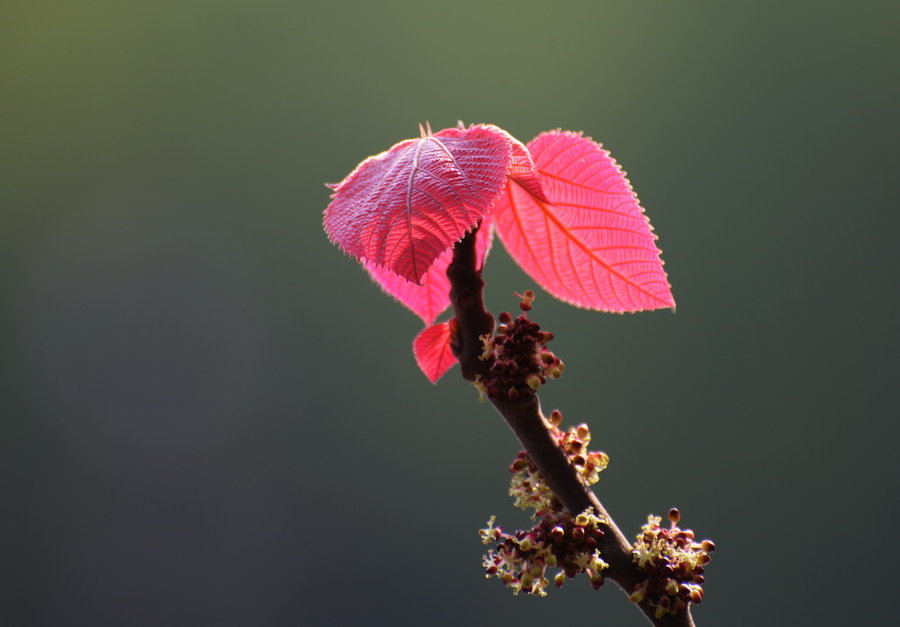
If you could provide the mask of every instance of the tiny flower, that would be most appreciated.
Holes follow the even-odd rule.
[[[475,380],[471,383],[479,393],[479,402],[486,402],[488,395],[488,388],[481,381],[480,376],[476,376]]]
[[[528,311],[532,309],[533,303],[535,299],[535,293],[531,290],[525,290],[524,294],[514,293],[514,296],[521,299],[520,308],[524,311]]]
[[[494,525],[497,517],[492,515],[488,521],[487,526],[479,530],[479,534],[483,544],[487,544],[498,539],[501,532],[500,528],[495,528]]]
[[[488,360],[491,356],[493,352],[494,348],[494,343],[492,335],[488,334],[479,336],[479,339],[482,343],[482,353],[479,357],[480,360],[484,361]]]

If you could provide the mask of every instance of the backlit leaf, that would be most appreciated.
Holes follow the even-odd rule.
[[[413,349],[419,367],[430,381],[434,383],[454,365],[457,361],[450,347],[451,336],[450,325],[447,321],[425,328],[414,340]]]
[[[506,192],[495,204],[493,211],[497,232],[510,254],[529,275],[554,296],[577,306],[611,312],[629,312],[671,307],[675,305],[651,227],[624,173],[606,151],[589,139],[573,132],[553,131],[538,136],[527,145],[536,167],[545,198],[541,198],[525,185],[511,178],[507,180]]]
[[[337,186],[324,216],[324,227],[330,239],[348,254],[369,265],[383,267],[418,284],[434,261],[475,226],[502,193],[511,161],[512,143],[508,133],[492,125],[476,125],[465,129],[453,128],[398,143],[387,151],[366,159]]]
[[[368,264],[364,265],[371,277],[389,294],[420,317],[426,325],[432,324],[437,316],[445,310],[450,304],[449,292],[450,286],[446,271],[452,259],[454,249],[450,248],[442,253],[423,276],[420,285],[411,282],[395,274],[386,268]],[[476,236],[476,258],[481,269],[493,240],[491,217],[488,215],[483,218]]]

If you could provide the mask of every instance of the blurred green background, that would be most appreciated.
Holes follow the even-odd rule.
[[[371,284],[359,267],[328,243],[320,227],[328,190],[363,158],[417,133],[416,123],[492,122],[525,141],[549,127],[582,130],[609,148],[628,172],[657,230],[679,309],[620,317],[573,309],[540,292],[533,317],[558,335],[553,347],[569,366],[565,378],[545,388],[544,405],[592,425],[596,444],[612,456],[598,493],[630,536],[650,513],[681,507],[684,524],[719,544],[697,616],[699,625],[894,624],[897,551],[898,283],[898,6],[896,2],[507,2],[43,1],[4,2],[0,31],[0,369],[4,503],[0,623],[7,625],[642,625],[643,619],[611,584],[596,594],[580,579],[544,599],[515,598],[497,582],[482,578],[477,528],[494,512],[507,527],[528,526],[527,517],[509,504],[507,465],[519,448],[501,420],[453,373],[433,387],[417,372],[409,346],[421,323]],[[535,287],[497,246],[487,267],[488,302],[495,311],[513,306],[512,291]]]

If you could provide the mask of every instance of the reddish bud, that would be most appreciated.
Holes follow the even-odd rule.
[[[517,292],[513,295],[521,299],[520,307],[522,311],[528,311],[532,309],[533,303],[535,299],[535,293],[531,290],[525,290],[524,295]]]

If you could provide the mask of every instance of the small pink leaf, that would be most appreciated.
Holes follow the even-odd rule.
[[[421,318],[426,325],[432,324],[437,316],[450,305],[449,291],[450,287],[446,271],[452,259],[453,251],[452,246],[438,257],[422,278],[421,285],[410,282],[387,269],[366,263],[365,267],[374,281],[378,283],[385,292],[389,294]],[[488,215],[482,219],[476,237],[476,257],[479,261],[479,268],[482,268],[493,239],[493,231],[492,218]]]
[[[450,345],[451,337],[450,326],[447,321],[425,328],[414,340],[413,349],[418,365],[425,375],[433,384],[458,361],[452,352]]]
[[[381,266],[415,283],[421,283],[426,272],[436,259],[475,226],[502,193],[511,160],[512,144],[508,134],[493,125],[478,125],[463,129],[453,128],[398,143],[387,151],[366,159],[337,186],[324,216],[324,226],[329,238],[348,254],[370,265]]]
[[[515,179],[508,179],[506,192],[493,208],[497,232],[510,254],[529,275],[554,296],[577,306],[610,312],[629,312],[671,307],[675,305],[651,227],[628,181],[617,164],[601,146],[578,134],[565,131],[551,131],[540,135],[528,144],[546,200]]]

